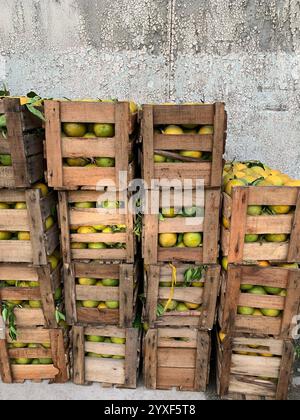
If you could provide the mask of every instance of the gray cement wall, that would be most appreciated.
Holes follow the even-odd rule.
[[[47,97],[116,97],[120,99],[132,98],[140,103],[176,100],[180,101],[221,100],[226,102],[229,113],[228,158],[248,158],[259,159],[300,179],[300,4],[300,0],[0,0],[0,82],[5,81],[14,94],[21,94],[33,89]]]

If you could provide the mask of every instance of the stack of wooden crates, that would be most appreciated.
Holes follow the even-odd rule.
[[[144,378],[146,387],[152,389],[172,389],[195,391],[205,391],[209,380],[211,348],[211,331],[215,323],[216,303],[219,290],[220,268],[218,264],[219,250],[219,222],[221,206],[221,188],[227,120],[224,104],[218,103],[211,105],[202,104],[194,105],[147,105],[143,107],[142,132],[143,149],[142,154],[142,169],[148,203],[152,203],[152,208],[147,209],[144,216],[143,249],[145,280],[145,304],[143,317],[146,333],[144,339]],[[197,180],[204,180],[204,190],[200,207],[200,219],[195,223],[191,223],[195,213],[198,184]],[[174,187],[177,181],[185,183],[191,190],[183,210],[179,205],[181,191]],[[194,232],[199,243],[199,234],[203,239],[201,245],[196,248],[181,245]],[[164,208],[164,192],[169,189],[170,201]],[[164,244],[161,239],[164,234],[172,242]]]
[[[65,282],[65,301],[68,324],[72,327],[73,351],[73,382],[79,385],[96,382],[106,385],[132,388],[136,387],[139,358],[139,331],[132,326],[135,319],[138,290],[138,278],[134,229],[134,216],[127,209],[129,201],[127,190],[126,173],[129,181],[135,176],[135,169],[133,157],[135,143],[137,115],[131,113],[129,103],[121,102],[45,101],[48,178],[49,185],[59,191],[59,210]],[[83,124],[83,132],[90,132],[92,136],[68,137],[63,131],[65,124]],[[95,124],[109,124],[110,137],[95,137]],[[109,165],[96,166],[97,158],[109,159]],[[75,159],[74,166],[70,160]]]
[[[41,120],[33,116],[25,105],[21,106],[19,99],[7,98],[0,100],[0,114],[6,117],[6,132],[0,132],[0,155],[6,156],[6,166],[0,166],[0,309],[0,370],[1,378],[4,383],[21,383],[27,380],[40,381],[45,380],[60,383],[68,381],[67,332],[62,328],[56,315],[57,311],[62,311],[61,304],[62,281],[61,272],[62,267],[59,261],[59,234],[57,222],[55,218],[57,201],[55,193],[48,190],[44,183],[42,188],[38,189],[36,183],[44,180],[44,155],[43,151],[44,133]]]
[[[222,238],[223,265],[221,295],[219,310],[219,332],[217,338],[217,381],[219,395],[224,398],[245,399],[286,399],[293,369],[294,349],[292,338],[298,333],[296,328],[300,293],[300,271],[296,263],[300,261],[300,187],[266,187],[250,186],[234,188],[231,197],[225,193],[223,199],[223,216],[229,221],[228,228],[223,227]],[[249,216],[248,206],[290,206],[291,211],[287,214]],[[265,242],[245,243],[245,235],[263,235],[265,234],[280,234],[289,235],[286,242]]]

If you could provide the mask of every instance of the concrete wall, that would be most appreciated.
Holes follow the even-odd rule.
[[[253,158],[261,160],[300,178],[300,31],[300,0],[8,0],[0,0],[0,82],[5,81],[14,94],[20,94],[32,89],[47,97],[103,97],[132,98],[141,103],[174,100],[182,101],[221,100],[226,102],[229,113],[228,158]]]

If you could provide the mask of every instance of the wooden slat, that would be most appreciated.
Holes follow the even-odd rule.
[[[169,248],[163,249],[165,248],[159,248],[158,251],[158,261],[160,262],[173,261],[185,261],[183,262],[189,261],[199,263],[203,263],[203,249],[202,247],[194,249],[192,248]]]
[[[97,209],[84,210],[76,209],[69,210],[70,225],[75,227],[88,226],[94,226],[101,225],[110,226],[120,224],[125,224],[126,216],[122,214],[115,213],[115,214],[111,213],[103,214],[97,211]]]
[[[213,146],[212,161],[211,176],[210,185],[213,187],[220,187],[222,183],[223,159],[223,155],[225,151],[225,119],[226,121],[225,104],[223,103],[215,103],[214,130]]]
[[[1,264],[0,269],[0,280],[11,280],[34,281],[38,281],[38,277],[37,270],[34,268],[26,265],[16,264]]]
[[[254,307],[258,309],[268,308],[269,309],[276,309],[281,311],[284,309],[285,305],[285,298],[283,297],[278,296],[262,295],[256,295],[249,293],[240,293],[239,299],[238,300],[238,304],[239,306]]]
[[[181,368],[166,368],[162,367],[157,369],[157,384],[156,389],[170,389],[176,387],[182,391],[190,391],[194,390],[194,379],[195,369]]]
[[[50,334],[51,346],[52,359],[55,367],[59,370],[55,378],[55,383],[66,383],[69,378],[66,358],[64,341],[63,330],[61,329],[53,329],[48,333]]]
[[[210,330],[212,329],[215,322],[216,315],[217,299],[219,294],[220,282],[220,266],[209,266],[206,273],[205,280],[202,302],[201,313],[199,323],[199,328],[206,328]]]
[[[272,216],[271,215],[265,216],[260,216],[254,217],[248,216],[246,222],[246,234],[287,234],[291,233],[292,229],[293,219],[293,215],[289,214],[288,215]],[[241,214],[240,217],[244,217],[245,216]]]
[[[85,381],[85,344],[84,327],[75,326],[72,328],[73,350],[73,382],[77,385],[84,385]]]
[[[76,296],[77,300],[81,300],[83,301],[85,300],[104,301],[112,300],[117,301],[119,300],[119,288],[117,287],[107,287],[87,286],[83,286],[77,285],[76,288]]]
[[[62,254],[64,263],[71,264],[71,259],[70,236],[70,224],[68,206],[68,193],[64,192],[59,192],[58,196],[59,202],[59,216],[61,235],[61,240]]]
[[[128,122],[130,118],[130,111],[128,103],[117,103],[115,106],[115,117],[116,121],[115,126],[115,140],[116,144],[115,151],[115,166],[116,188],[119,190],[123,190],[127,188],[127,182],[123,186],[124,180],[124,173],[128,171],[129,157],[128,151],[129,145],[129,129]]]
[[[236,332],[242,332],[247,331],[248,333],[259,334],[265,334],[278,337],[281,333],[282,318],[262,317],[245,316],[237,315],[235,321],[235,328]]]
[[[175,288],[174,290],[174,294],[173,299],[176,301],[182,302],[186,302],[198,304],[201,304],[203,299],[203,289],[199,288],[193,288],[187,287],[189,288]],[[168,300],[172,294],[172,289],[163,287],[164,288],[159,288],[158,294],[158,298],[162,300]]]
[[[219,224],[220,216],[221,194],[220,190],[206,190],[205,195],[205,215],[204,220],[203,243],[203,262],[206,264],[215,264],[217,261],[219,253],[218,245],[219,239]]]
[[[115,158],[116,154],[116,140],[113,138],[99,138],[95,139],[77,138],[72,138],[62,137],[62,158],[91,158],[102,157]]]
[[[8,353],[10,358],[28,358],[32,359],[37,358],[51,358],[52,356],[51,350],[43,348],[35,348],[33,349],[29,348],[17,349],[19,348],[15,348],[13,349],[9,349]]]
[[[180,125],[185,124],[214,125],[214,105],[174,105],[170,106],[162,105],[158,105],[153,107],[153,119],[154,125],[164,125],[175,124]]]
[[[213,135],[187,135],[189,134],[181,135],[167,135],[154,133],[154,150],[175,150],[173,151],[183,150],[208,152],[212,152],[213,148]]]
[[[64,274],[64,292],[65,298],[66,318],[68,325],[74,325],[78,322],[77,313],[76,290],[75,285],[75,281],[74,266],[69,263],[65,263],[63,268]]]
[[[252,243],[244,244],[244,253],[243,260],[246,261],[264,260],[273,261],[277,261],[279,262],[286,261],[288,257],[289,242],[285,242],[283,243]]]
[[[139,341],[139,333],[138,329],[131,328],[126,330],[126,339],[125,362],[125,377],[124,386],[127,388],[132,388],[132,389],[136,388],[137,384],[138,365],[139,361],[138,356],[140,342]]]
[[[72,242],[79,243],[107,243],[107,244],[111,243],[115,244],[117,243],[121,243],[125,244],[126,242],[126,234],[124,233],[119,233],[115,232],[117,233],[106,233],[84,234],[71,234],[71,244]]]
[[[95,168],[77,167],[73,167],[63,166],[63,180],[65,188],[74,188],[80,185],[86,186],[95,187],[95,185],[104,187],[107,186],[107,180],[116,181],[116,171],[114,167],[110,168],[101,168],[103,167]]]
[[[104,309],[98,310],[100,309],[92,309],[79,307],[77,310],[77,319],[79,323],[86,325],[92,324],[97,325],[118,325],[120,317],[119,310]]]
[[[156,233],[158,231],[159,223],[158,214],[148,214],[144,216],[144,227],[143,250],[143,255],[146,266],[148,264],[153,264],[157,263],[158,259],[158,239]]]
[[[61,122],[78,123],[115,123],[115,104],[111,103],[104,103],[96,102],[92,103],[82,102],[73,102],[68,101],[60,103],[60,114]],[[46,106],[48,101],[46,101]]]
[[[11,368],[14,382],[18,381],[27,380],[38,380],[55,379],[55,378],[59,372],[57,368],[52,365],[23,365],[25,366],[19,365],[12,365]]]
[[[12,383],[12,379],[13,379],[12,375],[11,368],[8,351],[6,343],[6,341],[2,339],[0,339],[0,371],[1,379],[3,383]]]
[[[63,165],[61,157],[62,155],[61,123],[60,121],[61,103],[54,101],[45,101],[46,134],[46,152],[47,156],[48,176],[48,180],[49,186],[56,188],[63,187]]]
[[[44,223],[42,219],[40,204],[40,194],[41,194],[39,190],[31,190],[27,190],[25,194],[26,196],[26,201],[28,212],[29,223],[30,231],[30,240],[32,249],[33,257],[33,263],[36,265],[47,265],[48,262],[46,252],[44,238]]]
[[[45,329],[37,328],[29,328],[23,329],[23,328],[18,330],[17,338],[18,342],[24,343],[27,344],[34,343],[38,344],[49,343],[50,345],[50,339],[49,330]],[[6,339],[8,343],[12,343],[12,340],[10,339],[8,331],[6,333]]]
[[[115,326],[103,326],[99,327],[87,326],[85,329],[84,334],[87,335],[91,335],[109,337],[126,338],[126,330],[124,329],[120,329],[119,327]]]
[[[246,219],[241,215],[246,215],[249,201],[248,196],[248,190],[241,188],[233,188],[233,199],[231,224],[230,237],[230,246],[228,258],[230,262],[242,263],[243,259],[244,251],[244,247],[246,231]]]
[[[98,250],[88,249],[80,250],[72,249],[71,254],[73,259],[76,260],[99,260],[110,261],[115,260],[126,261],[127,253],[126,254],[126,249],[108,249]]]
[[[0,241],[0,262],[4,262],[7,263],[11,262],[15,262],[26,263],[24,262],[33,263],[33,256],[31,242],[29,241]]]
[[[40,160],[44,160],[43,159],[42,155],[44,151],[43,142],[45,137],[44,135],[39,133],[40,132],[33,132],[35,133],[30,133],[24,134],[23,141],[24,142],[25,154],[28,157],[33,155]],[[40,155],[41,156],[36,156],[36,155]]]
[[[29,181],[27,177],[28,174],[27,169],[25,152],[23,140],[23,124],[22,120],[21,107],[19,99],[4,99],[4,103],[5,111],[7,122],[7,136],[10,146],[14,176],[14,183],[15,187],[29,187]]]
[[[274,398],[276,393],[276,384],[269,382],[271,381],[257,380],[249,380],[247,383],[244,378],[237,375],[231,376],[228,392],[233,393],[239,393],[239,395],[243,394],[244,399],[247,399],[246,395],[258,396],[258,399],[269,398]]]
[[[224,306],[224,310],[222,322],[222,328],[226,331],[234,331],[235,320],[237,315],[237,303],[240,295],[241,277],[241,267],[235,267],[229,266],[228,275],[231,281],[227,281],[226,288],[226,298]]]
[[[293,330],[297,323],[296,318],[299,313],[300,295],[300,270],[295,271],[290,271],[289,278],[287,296],[285,299],[284,311],[282,320],[281,333],[283,337],[288,337],[292,335]]]
[[[290,245],[288,255],[288,260],[289,262],[293,262],[295,261],[300,262],[300,187],[298,190],[298,196],[296,204],[296,208],[293,221],[292,228],[290,240]]]
[[[286,340],[283,345],[283,351],[281,367],[280,366],[279,380],[277,385],[276,400],[286,400],[288,396],[289,386],[291,382],[294,360],[295,359],[294,352],[294,347],[292,343]]]
[[[153,106],[148,105],[144,105],[143,110],[142,132],[143,138],[143,176],[148,188],[152,188],[151,183],[154,178],[154,137],[153,139],[154,133]]]
[[[10,209],[6,210],[0,210],[0,230],[3,231],[13,231],[17,232],[22,231],[30,231],[29,227],[28,214],[27,210],[19,210]]]
[[[131,327],[134,321],[134,317],[133,310],[135,302],[134,301],[134,273],[132,265],[121,265],[120,268],[119,294],[119,297],[115,300],[119,300],[120,311],[120,318],[119,323],[120,327]]]
[[[166,367],[175,368],[189,368],[194,369],[196,364],[196,349],[184,349],[180,348],[176,349],[172,348],[170,349],[166,348],[162,349],[159,348],[157,352],[157,361],[158,369]]]
[[[161,272],[160,267],[155,265],[151,265],[145,268],[146,269],[145,276],[147,276],[146,287],[147,287],[146,292],[146,312],[147,320],[150,326],[153,327],[155,322],[157,318],[157,299],[159,291],[160,274]],[[171,274],[170,277],[171,279]]]
[[[45,318],[47,327],[50,328],[57,328],[58,326],[55,315],[56,305],[53,293],[51,281],[49,274],[49,270],[48,266],[39,266],[37,270],[39,277],[40,294],[42,300],[43,314]]]
[[[187,179],[190,179],[194,181],[193,187],[196,187],[195,180],[203,179],[206,187],[210,182],[211,169],[212,165],[211,162],[204,162],[194,163],[190,162],[188,163],[166,163],[158,164],[158,163],[154,165],[154,178],[158,180],[161,187],[165,186],[169,186],[169,181],[174,179],[179,180],[183,182]],[[168,182],[163,182],[164,179],[168,180]]]
[[[15,186],[14,179],[14,175],[13,168],[11,167],[0,167],[0,186],[4,188],[14,188]]]
[[[84,263],[77,263],[74,265],[75,271],[75,277],[79,278],[83,277],[90,278],[103,279],[107,278],[118,279],[120,278],[119,268],[119,264],[109,264],[111,265],[92,263],[88,264]]]
[[[279,372],[281,365],[281,358],[268,358],[268,364],[264,357],[248,356],[233,354],[232,357],[231,374],[250,376],[266,377],[271,378],[277,379],[279,376]]]
[[[163,221],[159,221],[158,233],[189,233],[196,232],[194,233],[203,232],[204,227],[202,218],[199,218],[199,223],[192,224],[190,223],[192,219],[190,218],[176,218],[172,219],[166,219]]]
[[[145,387],[149,389],[156,389],[158,384],[157,379],[158,370],[157,367],[157,356],[158,338],[158,334],[157,330],[149,330],[146,335],[144,339],[144,379]]]
[[[195,379],[194,386],[195,390],[205,392],[206,391],[209,380],[210,365],[211,347],[211,339],[209,333],[201,331],[199,331],[197,341],[197,353],[195,367]]]
[[[41,326],[45,327],[46,323],[43,311],[42,309],[22,309],[16,308],[14,311],[16,319],[16,324],[18,328],[24,328],[37,326]]]
[[[85,376],[86,380],[92,382],[107,383],[117,385],[124,385],[125,379],[125,366],[124,360],[118,360],[108,359],[104,360],[86,357],[85,360]]]
[[[298,197],[299,188],[293,187],[256,187],[258,186],[250,187],[252,186],[246,188],[248,190],[249,198],[249,205],[261,205],[265,206],[276,205],[281,205],[296,206],[297,201]],[[246,187],[237,187],[240,188],[244,188]]]
[[[107,343],[98,343],[85,341],[85,352],[91,352],[97,354],[102,355],[125,356],[125,348],[126,346],[122,344],[122,345]]]
[[[0,298],[3,300],[21,300],[25,301],[32,300],[41,300],[41,296],[40,289],[38,288],[26,288],[9,287],[5,288],[0,288]]]
[[[11,203],[16,202],[14,203],[21,202],[25,202],[26,200],[25,191],[13,189],[13,190],[6,189],[2,189],[1,191],[0,189],[0,198],[1,202],[6,202]]]

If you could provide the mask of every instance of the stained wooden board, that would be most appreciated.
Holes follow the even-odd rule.
[[[115,105],[112,103],[97,103],[75,102],[60,102],[60,116],[61,122],[80,123],[106,123],[115,124]]]
[[[70,138],[62,137],[62,158],[95,158],[100,157],[115,158],[116,154],[116,142],[114,138],[100,139]]]
[[[123,385],[125,381],[125,364],[124,360],[116,360],[108,359],[103,361],[100,359],[85,357],[85,376],[86,380],[91,382],[110,383],[117,385]]]
[[[153,107],[153,121],[154,125],[166,125],[175,124],[180,125],[187,124],[214,125],[214,105],[174,105],[172,106],[158,105]]]
[[[189,134],[181,135],[174,135],[154,134],[154,150],[185,150],[194,151],[211,152],[213,148],[213,135],[187,135]]]
[[[100,250],[88,249],[80,250],[72,249],[71,254],[73,259],[76,260],[103,260],[107,261],[118,260],[126,260],[127,255],[126,250],[127,249],[104,249]]]
[[[11,368],[14,381],[23,380],[37,380],[50,379],[54,379],[59,372],[57,368],[52,365],[35,365],[37,366],[29,365],[23,365],[25,366],[17,365],[12,365]]]

